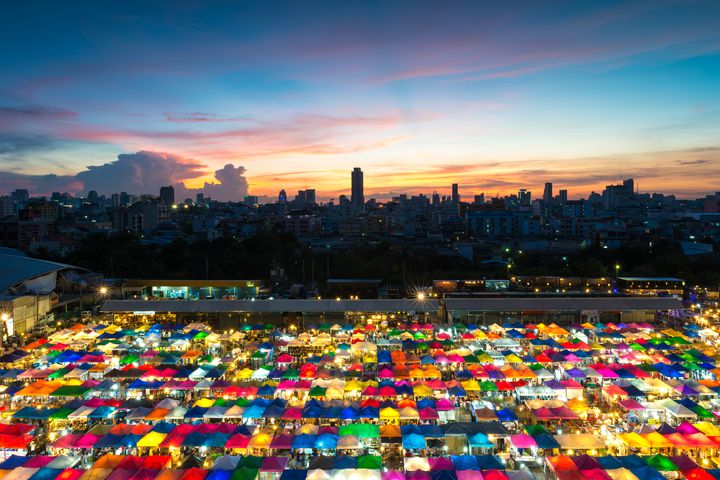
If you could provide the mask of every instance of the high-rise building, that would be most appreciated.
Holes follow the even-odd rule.
[[[281,189],[278,195],[278,198],[277,203],[282,204],[286,204],[287,202],[287,194],[285,190],[283,189]]]
[[[460,203],[460,200],[459,187],[457,183],[453,183],[452,185],[452,189],[451,200],[452,204],[456,205]]]
[[[485,202],[484,192],[480,194],[474,196],[474,204],[479,205],[483,205]]]
[[[14,204],[13,199],[9,196],[0,196],[0,219],[9,216],[13,215],[15,213],[14,208]]]
[[[308,203],[315,204],[316,202],[316,190],[314,189],[306,189],[305,192],[306,200]]]
[[[312,204],[316,203],[316,193],[315,189],[307,189],[305,190],[299,190],[295,200],[300,203],[305,203]]]
[[[358,206],[363,206],[365,202],[364,201],[364,181],[362,169],[356,166],[351,173],[351,201],[353,205]]]
[[[205,202],[204,193],[201,192],[196,194],[196,204],[204,204]]]
[[[559,191],[559,201],[561,205],[565,205],[567,203],[568,197],[568,193],[566,189],[562,189],[560,190]]]
[[[17,189],[11,193],[11,197],[16,206],[18,210],[25,207],[29,200],[29,193],[27,189]]]
[[[545,183],[543,198],[543,201],[548,204],[552,203],[553,199],[553,187],[551,182],[549,182]]]
[[[531,202],[531,192],[526,189],[520,189],[518,193],[518,200],[520,205],[523,206],[530,206]]]
[[[175,205],[175,194],[173,186],[165,186],[160,188],[160,199],[167,205]]]
[[[632,194],[631,195],[635,193],[635,188],[634,179],[630,178],[623,181],[623,186],[628,194]]]

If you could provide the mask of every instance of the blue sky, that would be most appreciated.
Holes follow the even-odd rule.
[[[720,189],[720,5],[711,1],[652,1],[626,2],[411,2],[122,2],[113,5],[84,1],[61,5],[54,1],[13,5],[0,21],[0,191],[28,185],[37,193],[137,188],[151,191],[167,182],[197,188],[221,181],[217,173],[229,164],[248,179],[251,194],[267,195],[313,186],[330,199],[349,190],[349,172],[355,165],[365,169],[368,193],[447,191],[457,181],[465,195],[507,193],[527,186],[538,192],[547,180],[580,196],[628,176],[636,176],[642,188],[694,197]],[[133,159],[132,175],[117,178],[124,162]],[[103,166],[115,178],[103,182]],[[82,175],[92,165],[94,175]],[[156,161],[169,166],[158,170]]]

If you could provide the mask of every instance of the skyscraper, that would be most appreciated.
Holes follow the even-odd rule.
[[[560,190],[559,191],[559,200],[561,205],[565,205],[567,203],[568,197],[568,193],[566,189],[562,189]]]
[[[160,199],[167,205],[175,205],[175,194],[173,186],[165,186],[160,188]]]
[[[452,204],[456,205],[460,203],[460,200],[459,187],[457,183],[453,183],[452,185],[452,189],[451,200]]]
[[[355,167],[351,173],[351,201],[353,205],[358,206],[363,206],[365,202],[364,201],[364,186],[363,173],[360,167]]]
[[[545,183],[543,198],[543,201],[548,204],[553,202],[553,187],[551,182],[550,182]]]
[[[278,203],[281,204],[286,204],[287,202],[287,194],[285,190],[283,189],[281,189],[278,195]]]

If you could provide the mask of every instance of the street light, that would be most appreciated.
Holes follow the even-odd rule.
[[[417,299],[420,301],[424,301],[425,299],[425,293],[423,292],[419,292],[417,295]]]
[[[620,268],[621,268],[620,264],[615,264],[616,276],[616,280],[618,277]]]
[[[103,296],[107,295],[108,291],[107,287],[103,286],[102,285],[99,289],[99,293],[102,297]]]

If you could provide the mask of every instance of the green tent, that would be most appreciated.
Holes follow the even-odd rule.
[[[49,395],[54,396],[60,396],[79,397],[84,395],[92,389],[78,385],[76,386],[69,385],[63,385]]]
[[[550,434],[549,430],[543,426],[539,424],[536,424],[532,425],[525,425],[524,428],[527,434],[532,435],[546,434]]]
[[[263,359],[265,358],[267,354],[264,352],[260,350],[258,350],[250,357],[253,359]]]
[[[285,379],[295,379],[299,378],[299,370],[295,369],[288,369],[283,375],[284,380]]]
[[[429,344],[426,342],[421,342],[417,344],[417,350],[428,350],[429,348]]]
[[[629,346],[632,350],[637,351],[646,351],[646,348],[643,346],[635,342],[634,342],[629,345]]]
[[[242,398],[238,398],[235,402],[235,406],[236,405],[240,407],[246,407],[252,403],[252,401],[247,398],[243,397],[240,397]]]
[[[663,472],[672,471],[678,471],[679,469],[669,458],[661,454],[657,454],[652,456],[645,458],[646,463],[651,467]]]
[[[498,387],[497,386],[494,382],[487,380],[480,383],[481,390],[485,392],[491,392],[498,391]]]
[[[353,435],[363,439],[371,438],[380,438],[380,432],[378,425],[362,423],[357,423],[353,424],[343,425],[339,428],[338,436]]]
[[[319,330],[328,331],[330,330],[332,326],[331,325],[330,323],[321,323],[318,328]]]
[[[233,471],[232,476],[229,478],[232,480],[253,480],[258,476],[259,469],[253,468],[243,467]]]
[[[128,365],[139,361],[139,355],[133,354],[128,354],[120,359],[119,363],[122,365]]]
[[[63,377],[73,369],[71,368],[66,366],[48,375],[48,379],[59,379]]]
[[[200,340],[205,338],[210,335],[206,332],[204,331],[200,331],[192,338],[195,340]]]
[[[714,419],[715,415],[711,412],[703,407],[699,405],[696,406],[690,409],[692,411],[699,417],[705,419]]]
[[[311,388],[309,392],[309,396],[312,397],[323,397],[326,395],[327,389],[319,386],[314,386],[316,387]]]
[[[364,455],[358,457],[358,469],[363,469],[382,470],[382,457],[373,455]]]
[[[76,409],[65,407],[61,407],[50,414],[49,419],[60,420],[64,420],[68,418],[69,414],[70,414]]]
[[[236,467],[236,469],[244,467],[251,469],[259,469],[261,466],[263,461],[263,457],[254,455],[250,455],[252,456],[247,456],[241,457],[241,459]]]

